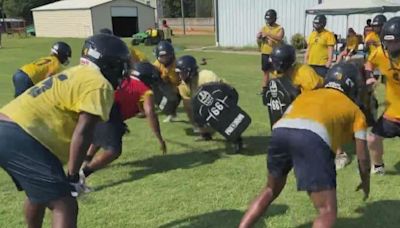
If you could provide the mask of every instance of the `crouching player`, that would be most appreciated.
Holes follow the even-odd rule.
[[[251,117],[237,105],[239,96],[234,88],[225,83],[217,82],[211,82],[203,85],[196,92],[191,100],[191,104],[193,108],[193,120],[201,127],[208,126],[222,135],[229,141],[233,142],[234,150],[235,153],[240,152],[243,147],[243,144],[241,135],[251,123]]]
[[[288,173],[294,167],[297,183],[297,189],[301,191],[307,191],[313,203],[319,214],[314,221],[313,227],[333,227],[337,217],[336,182],[336,174],[334,161],[336,148],[351,140],[355,137],[356,154],[358,159],[361,183],[356,190],[363,190],[365,199],[369,194],[370,164],[366,141],[366,134],[367,124],[364,114],[354,102],[357,98],[359,79],[359,70],[352,64],[340,63],[331,68],[326,75],[325,88],[315,90],[299,95],[287,110],[285,114],[273,127],[272,136],[269,147],[267,165],[269,174],[266,186],[250,206],[240,223],[240,228],[250,227],[255,223],[269,206],[279,195],[285,186]]]
[[[79,170],[91,141],[95,125],[100,119],[107,120],[113,101],[113,87],[116,88],[121,79],[128,76],[129,50],[123,41],[114,36],[100,34],[88,38],[85,42],[82,51],[81,65],[73,67],[39,83],[20,96],[9,103],[0,110],[0,165],[12,178],[19,190],[25,191],[27,198],[25,202],[25,219],[28,227],[41,227],[46,207],[52,210],[52,227],[77,227],[78,204],[75,198],[82,189],[79,180]],[[62,163],[67,163],[67,176],[64,172]]]
[[[63,42],[56,42],[52,47],[50,56],[40,58],[31,63],[25,65],[20,68],[13,76],[13,82],[15,90],[15,98],[21,94],[29,88],[48,77],[58,73],[63,70],[61,65],[67,66],[71,57],[72,52],[70,47],[67,43]]]
[[[224,82],[214,72],[207,70],[203,70],[199,71],[196,59],[193,56],[187,55],[180,57],[177,61],[175,70],[182,82],[181,83],[178,88],[179,89],[179,93],[182,98],[184,109],[192,126],[195,133],[200,133],[202,140],[212,140],[210,129],[204,128],[199,128],[195,122],[193,116],[193,112],[191,102],[192,97],[194,96],[201,85],[212,82]]]
[[[115,93],[115,102],[112,108],[109,121],[97,124],[94,135],[93,142],[87,154],[86,163],[82,170],[84,177],[87,177],[94,172],[106,166],[119,157],[122,151],[122,136],[126,133],[127,129],[126,125],[124,121],[133,117],[140,112],[142,107],[149,122],[150,126],[160,145],[162,153],[166,154],[167,150],[165,142],[161,134],[158,118],[154,108],[153,95],[151,89],[160,79],[157,69],[151,64],[147,62],[141,62],[135,64],[130,78],[123,81]],[[103,153],[95,154],[100,148],[104,150]]]

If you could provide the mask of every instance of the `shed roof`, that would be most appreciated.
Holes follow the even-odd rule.
[[[32,11],[43,11],[62,10],[71,10],[86,9],[90,9],[99,5],[100,5],[114,1],[112,0],[63,0],[61,1],[60,1],[48,4],[38,7],[32,9]],[[152,8],[154,8],[150,6],[137,1],[132,1],[143,5]]]

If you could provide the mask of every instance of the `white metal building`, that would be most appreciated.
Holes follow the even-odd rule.
[[[144,3],[132,0],[63,0],[61,1],[52,3],[32,9],[36,34],[36,36],[43,37],[87,37],[96,33],[103,28],[110,28],[117,36],[128,37],[140,31],[143,31],[150,27],[154,27],[155,23],[155,9]]]
[[[265,23],[264,18],[265,12],[269,9],[276,9],[278,16],[277,23],[283,26],[285,30],[285,40],[289,42],[291,38],[295,33],[306,34],[306,36],[312,32],[312,20],[314,15],[305,16],[305,11],[314,6],[327,1],[336,1],[334,0],[244,0],[215,0],[215,7],[216,33],[217,45],[222,46],[231,46],[235,47],[252,46],[256,46],[256,34]],[[327,24],[326,28],[345,38],[347,32],[346,25],[346,16],[327,16]],[[357,33],[362,34],[367,18],[373,18],[376,14],[370,15],[350,15],[348,22],[349,27],[353,27]],[[400,13],[384,13],[389,18]]]

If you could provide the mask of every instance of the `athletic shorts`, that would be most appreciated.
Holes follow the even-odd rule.
[[[127,125],[123,122],[122,116],[117,105],[115,103],[112,108],[110,113],[110,117],[108,121],[99,123],[96,125],[93,138],[93,142],[92,142],[94,146],[100,147],[104,150],[109,151],[120,154],[122,151],[122,138],[124,134],[128,131]]]
[[[261,54],[261,67],[262,71],[272,71],[273,69],[272,63],[270,61],[270,55],[268,54]]]
[[[15,94],[14,97],[16,97],[18,96],[34,85],[32,81],[28,75],[24,72],[20,70],[16,70],[18,71],[13,75],[13,82],[15,90]]]
[[[11,177],[19,190],[24,191],[31,202],[36,203],[46,203],[70,195],[72,189],[67,180],[60,160],[39,142],[27,133],[15,123],[3,121],[0,121],[0,165]]]
[[[400,123],[394,122],[384,118],[382,115],[377,121],[372,128],[371,132],[374,134],[375,134],[384,138],[390,138],[399,137],[400,135]]]
[[[318,75],[324,78],[325,78],[326,75],[328,70],[330,69],[324,66],[316,65],[310,65]]]
[[[297,190],[302,191],[314,192],[318,191],[334,189],[336,188],[336,172],[334,160],[334,154],[328,145],[316,134],[308,130],[301,129],[279,128],[273,129],[267,156],[267,166],[269,174],[276,178],[287,176],[293,166],[297,182]]]

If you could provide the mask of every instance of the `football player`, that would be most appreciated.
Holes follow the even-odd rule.
[[[307,42],[308,46],[306,52],[304,56],[304,63],[309,64],[321,77],[325,77],[328,70],[331,67],[332,63],[334,45],[337,44],[333,33],[325,28],[327,21],[325,15],[317,15],[313,20],[313,26],[314,30],[310,35]]]
[[[270,60],[274,70],[273,73],[277,76],[269,82],[266,92],[263,97],[264,104],[269,108],[271,127],[283,114],[286,109],[294,99],[300,92],[307,91],[322,87],[323,83],[323,80],[310,66],[296,62],[296,52],[294,46],[283,44],[274,48],[271,54]]]
[[[267,184],[260,194],[253,202],[242,219],[239,228],[251,227],[263,214],[268,207],[280,194],[286,183],[288,173],[294,168],[297,181],[297,189],[301,191],[307,191],[319,215],[314,221],[313,227],[333,227],[337,217],[336,178],[334,155],[337,147],[355,139],[356,152],[359,165],[359,173],[362,181],[356,190],[363,190],[365,199],[369,196],[370,167],[366,141],[366,133],[367,125],[365,117],[361,110],[354,102],[358,97],[359,71],[354,65],[346,63],[339,63],[331,68],[326,75],[325,88],[315,90],[300,94],[288,109],[283,117],[274,125],[267,158],[268,175]],[[328,105],[325,101],[330,101]]]
[[[280,25],[276,23],[277,17],[277,13],[274,9],[270,9],[266,11],[264,18],[266,25],[262,27],[260,31],[257,34],[257,42],[260,48],[261,54],[261,69],[264,74],[262,85],[263,88],[267,86],[270,76],[269,74],[272,69],[272,67],[269,61],[269,57],[271,53],[273,48],[281,43],[284,36],[284,28]]]
[[[353,28],[349,28],[346,40],[346,45],[345,49],[341,52],[337,58],[337,62],[340,62],[343,58],[348,59],[350,59],[353,55],[357,53],[359,42],[357,35]]]
[[[13,82],[15,89],[15,98],[21,94],[29,88],[46,78],[53,75],[58,73],[63,70],[62,65],[67,66],[72,55],[71,48],[67,43],[59,41],[55,43],[52,47],[50,56],[40,58],[31,63],[25,65],[20,68],[13,76]]]
[[[41,227],[46,207],[52,211],[52,219],[53,227],[77,227],[78,204],[75,198],[82,190],[82,186],[79,182],[79,171],[91,141],[95,126],[99,121],[108,119],[113,100],[114,89],[118,86],[123,77],[127,77],[130,56],[128,48],[122,40],[114,36],[99,34],[88,38],[83,45],[80,65],[71,68],[40,82],[6,105],[0,111],[0,166],[9,174],[19,190],[25,191],[27,198],[25,202],[25,217],[28,227]],[[67,163],[67,175],[63,169],[63,164]]]
[[[189,120],[193,127],[195,133],[200,133],[203,140],[212,140],[211,133],[208,128],[199,128],[195,122],[193,116],[193,111],[191,105],[191,100],[193,96],[201,85],[212,82],[224,82],[214,72],[207,70],[203,70],[199,71],[196,59],[190,55],[186,55],[179,58],[176,62],[176,66],[175,70],[181,81],[181,83],[178,88],[179,89],[179,93],[182,98],[184,109],[187,115]]]
[[[162,153],[166,154],[167,150],[165,142],[161,134],[158,118],[154,108],[153,95],[151,88],[160,81],[159,73],[151,63],[145,62],[141,62],[134,65],[130,78],[123,81],[115,93],[115,103],[111,111],[110,118],[107,122],[97,124],[94,135],[93,142],[87,154],[86,163],[82,170],[84,177],[87,177],[94,172],[106,166],[119,157],[122,151],[122,138],[127,130],[126,124],[123,122],[137,115],[143,109],[149,122],[150,127],[158,140]],[[104,151],[96,155],[96,153],[101,147]]]
[[[180,84],[180,80],[175,71],[176,61],[175,52],[172,44],[167,41],[160,41],[156,47],[154,53],[156,57],[156,61],[154,63],[155,67],[160,71],[161,79],[169,88],[175,94],[178,96],[179,93],[177,88]],[[177,102],[176,107],[169,113],[167,117],[163,122],[173,122],[176,118],[176,109],[180,102]]]
[[[383,114],[374,125],[368,137],[369,149],[371,153],[372,166],[372,173],[385,174],[383,158],[383,138],[393,138],[400,135],[400,54],[400,17],[393,17],[383,27],[381,36],[384,48],[380,46],[373,51],[369,57],[365,65],[365,69],[367,70],[369,77],[367,81],[367,85],[373,85],[377,82],[372,72],[377,68],[384,75],[386,79],[385,94],[387,106]]]
[[[385,23],[386,23],[387,19],[384,15],[381,14],[374,17],[372,22],[371,25],[373,30],[365,37],[365,42],[364,40],[365,46],[366,51],[367,49],[368,55],[371,55],[375,49],[381,46],[380,35],[382,27]]]

